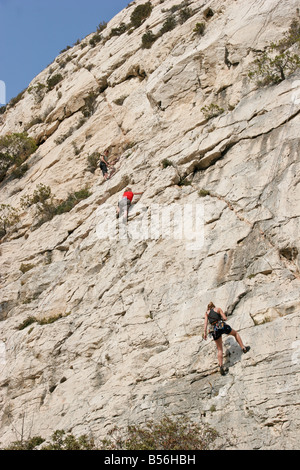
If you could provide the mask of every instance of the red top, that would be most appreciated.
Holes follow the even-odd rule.
[[[132,201],[133,197],[134,196],[132,191],[126,191],[123,193],[123,197],[125,197],[129,200]]]

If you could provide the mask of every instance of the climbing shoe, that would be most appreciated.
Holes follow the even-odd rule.
[[[224,367],[225,366],[220,366],[220,371],[221,375],[226,375],[228,371],[228,368]]]
[[[248,352],[250,350],[250,346],[245,346],[247,347],[243,348],[243,352],[244,354]]]

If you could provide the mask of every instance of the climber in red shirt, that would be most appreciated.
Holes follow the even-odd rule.
[[[117,217],[119,217],[121,211],[123,215],[123,221],[127,221],[127,217],[129,208],[132,202],[132,200],[135,195],[140,195],[144,193],[142,192],[132,192],[131,188],[126,188],[122,196],[122,199],[119,201],[117,211]]]

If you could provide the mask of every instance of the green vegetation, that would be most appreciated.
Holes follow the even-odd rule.
[[[170,15],[164,22],[162,27],[160,30],[159,34],[160,36],[174,29],[175,28],[177,23],[175,17],[172,15]]]
[[[55,216],[71,211],[81,200],[88,198],[91,194],[87,187],[69,194],[66,200],[62,201],[56,201],[52,195],[51,187],[41,184],[39,184],[34,192],[32,196],[26,196],[21,199],[21,207],[25,209],[33,205],[36,205],[37,221],[35,228],[40,226],[44,223],[51,220]]]
[[[199,197],[204,197],[208,195],[210,195],[210,191],[204,189],[200,189],[198,192]]]
[[[40,103],[43,99],[45,95],[46,89],[47,88],[46,85],[39,82],[37,84],[28,88],[28,93],[33,95],[37,103]]]
[[[102,21],[102,23],[101,21],[97,27],[97,32],[100,33],[104,30],[105,30],[107,26],[107,22]]]
[[[10,205],[5,204],[1,204],[0,207],[0,239],[2,239],[8,232],[13,230],[13,229],[19,221],[20,219],[19,211]]]
[[[94,112],[95,108],[95,104],[98,93],[91,91],[85,99],[84,97],[85,104],[81,110],[83,114],[84,117],[87,118],[91,116]],[[101,91],[100,89],[99,92]]]
[[[37,144],[33,138],[27,136],[27,133],[13,133],[0,137],[0,182],[4,180],[7,174],[9,169],[13,166],[16,171],[24,163],[31,154],[35,152],[37,148]],[[20,169],[20,173],[15,173],[15,177],[19,177],[23,175],[28,167]]]
[[[192,9],[188,7],[185,7],[181,9],[179,13],[179,20],[180,24],[182,24],[188,20],[194,13]]]
[[[170,418],[165,416],[160,421],[156,422],[152,420],[146,422],[144,426],[131,425],[127,427],[126,432],[116,427],[109,434],[108,438],[101,440],[100,445],[96,446],[93,438],[83,435],[77,438],[73,435],[62,430],[55,431],[48,442],[42,445],[46,441],[39,436],[28,439],[15,442],[5,450],[34,450],[38,445],[40,450],[147,450],[208,450],[212,449],[214,442],[219,434],[213,429],[205,425],[194,423],[187,418]]]
[[[289,30],[285,34],[283,38],[277,42],[271,43],[265,52],[255,59],[253,66],[248,75],[250,79],[256,80],[258,86],[263,86],[273,84],[277,84],[284,80],[298,69],[300,68],[300,57],[296,51],[299,50],[300,44],[300,22],[295,20],[291,24]]]
[[[169,160],[165,158],[165,160],[164,158],[161,162],[161,164],[163,168],[164,169],[170,166],[173,166],[173,163]]]
[[[149,49],[151,48],[152,44],[156,41],[157,37],[158,36],[154,35],[152,31],[150,30],[143,34],[142,39],[142,48]]]
[[[45,318],[40,319],[40,320],[33,316],[31,316],[24,320],[17,328],[18,330],[22,330],[26,328],[34,323],[36,323],[39,325],[44,325],[51,324],[62,318],[66,317],[67,316],[72,312],[68,312],[68,313],[64,315],[62,314],[58,314],[51,317]],[[31,300],[35,300],[33,299],[38,297],[35,297]]]
[[[101,34],[97,33],[95,33],[92,37],[89,42],[92,47],[95,47],[97,43],[99,43],[102,39],[102,38]]]
[[[208,450],[213,442],[217,438],[217,433],[212,429],[208,427],[196,424],[186,418],[174,419],[167,417],[163,417],[160,421],[156,422],[150,420],[143,426],[132,425],[127,427],[126,438],[120,437],[120,430],[116,428],[111,434],[111,437],[102,441],[102,449],[113,450]]]
[[[224,111],[224,109],[215,104],[212,103],[212,104],[202,107],[201,110],[203,113],[206,119],[210,119],[219,115],[223,113]]]
[[[121,36],[125,31],[126,33],[127,28],[126,24],[122,22],[119,26],[120,27],[112,28],[112,29],[110,33],[109,39],[110,38],[114,36]]]
[[[98,152],[93,152],[92,154],[87,157],[87,165],[88,163],[87,169],[92,173],[94,173],[98,167],[99,157],[100,159],[100,153]]]
[[[131,24],[134,28],[138,28],[150,15],[152,11],[152,6],[150,2],[146,2],[148,3],[138,5],[132,13],[130,18],[131,20]]]
[[[174,5],[169,9],[161,11],[170,13],[169,14],[163,23],[162,27],[157,34],[153,34],[152,30],[146,31],[142,37],[142,48],[150,49],[155,41],[167,32],[172,31],[176,27],[178,23],[182,24],[194,15],[195,11],[190,8],[187,1],[184,1],[178,5]],[[196,33],[200,34],[200,29],[202,34],[204,34],[205,24],[201,23],[202,26],[197,26],[201,24],[197,23],[196,27],[197,29]],[[178,17],[176,19],[175,13]]]
[[[27,318],[18,326],[17,330],[22,330],[26,328],[37,321],[35,317],[31,316]]]
[[[37,187],[32,196],[28,196],[28,195],[21,198],[21,207],[24,209],[29,207],[34,204],[41,203],[41,204],[45,203],[46,200],[50,198],[51,194],[51,188],[41,183]]]
[[[25,89],[22,91],[15,97],[10,100],[9,105],[10,107],[14,107],[24,96],[25,93],[27,89]]]
[[[41,445],[45,440],[43,439],[39,436],[31,438],[30,438],[26,440],[17,441],[13,443],[8,447],[4,450],[32,450],[36,449],[36,447]]]
[[[195,28],[193,30],[196,34],[201,36],[204,35],[205,29],[205,23],[201,22],[202,23],[196,23]]]
[[[70,211],[81,201],[89,197],[91,194],[87,188],[85,188],[68,195],[67,199],[56,206],[55,211],[55,215],[57,215],[65,213]]]
[[[57,430],[52,434],[50,443],[42,447],[42,450],[96,450],[93,439],[91,439],[87,436],[83,435],[76,439],[71,433],[66,433],[62,430]]]
[[[27,172],[29,168],[28,164],[25,163],[20,166],[15,166],[17,167],[13,169],[11,174],[12,178],[17,179],[19,179],[23,177],[26,172]]]
[[[61,74],[57,74],[50,77],[48,77],[47,82],[48,91],[51,91],[59,82],[63,80],[63,78]]]
[[[152,32],[152,30],[147,31],[142,37],[142,48],[150,49],[155,41],[159,38],[164,34],[174,29],[175,28],[177,23],[175,17],[171,14],[164,22],[161,29],[160,30],[156,35]]]

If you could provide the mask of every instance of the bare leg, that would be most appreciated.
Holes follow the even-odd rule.
[[[245,347],[240,336],[238,332],[232,329],[231,333],[228,333],[233,336],[234,336],[236,340],[241,348],[242,349],[246,348]]]
[[[223,348],[222,337],[221,337],[216,340],[215,341],[217,348],[217,353],[218,361],[220,368],[223,364]]]

